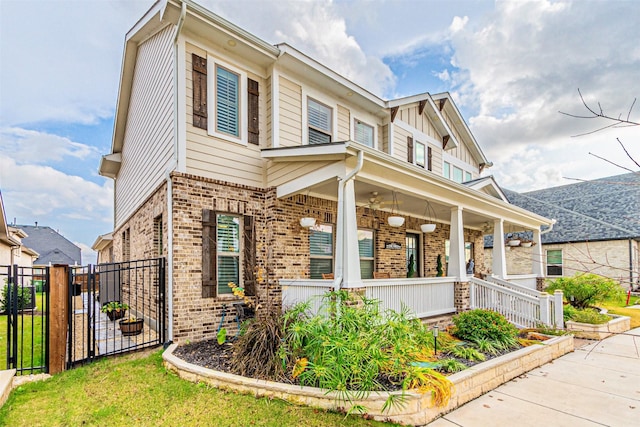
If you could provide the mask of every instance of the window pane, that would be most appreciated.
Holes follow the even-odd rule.
[[[421,143],[416,143],[415,145],[416,159],[416,164],[423,167],[425,166],[425,145]]]
[[[369,230],[358,230],[358,237],[359,253],[360,257],[365,257],[372,258],[374,255],[373,231]]]
[[[473,180],[472,179],[472,174],[469,172],[465,172],[465,182]]]
[[[562,251],[560,250],[548,250],[547,253],[547,263],[550,264],[562,264]]]
[[[354,135],[355,141],[373,148],[373,134],[374,130],[373,127],[366,124],[355,119]]]
[[[463,178],[463,173],[462,169],[459,168],[454,166],[453,169],[453,180],[456,182],[461,183]]]
[[[450,165],[448,162],[444,162],[443,175],[445,178],[450,179],[451,179],[450,174]]]
[[[308,124],[318,129],[331,133],[331,110],[330,108],[315,101],[311,99],[308,99]]]
[[[239,81],[238,75],[222,68],[216,67],[216,129],[221,132],[227,133],[235,136],[239,135],[238,117]]]
[[[374,264],[374,260],[362,260],[361,258],[360,262],[361,278],[364,279],[373,279]]]
[[[547,275],[550,276],[562,276],[562,266],[550,265],[548,265],[547,268]]]
[[[227,284],[231,282],[235,284],[239,284],[239,257],[235,256],[218,256],[218,293],[232,293],[231,289]]]
[[[333,256],[333,246],[332,225],[320,225],[311,229],[309,238],[310,246],[310,256]]]
[[[310,279],[323,279],[322,274],[331,273],[333,272],[332,265],[332,259],[314,258],[310,258]]]
[[[240,231],[239,218],[234,216],[226,215],[218,215],[217,220],[217,249],[219,252],[238,253],[240,248]]]
[[[312,128],[309,128],[309,144],[321,144],[330,143],[331,141],[331,136],[322,132],[319,131]]]

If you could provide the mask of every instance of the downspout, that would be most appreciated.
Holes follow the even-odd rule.
[[[345,267],[345,235],[344,237],[345,229],[345,221],[346,217],[344,208],[345,190],[346,183],[355,177],[362,169],[364,161],[364,152],[358,148],[358,158],[356,167],[343,178],[338,180],[338,193],[339,197],[342,201],[343,206],[341,211],[343,215],[339,219],[341,223],[341,239],[340,243],[341,247],[342,264],[343,272]],[[342,287],[343,279],[343,275],[337,276],[334,281],[334,289],[338,289]]]
[[[547,233],[553,230],[553,228],[556,222],[557,222],[556,219],[552,219],[549,228],[540,231],[540,235],[546,234]]]
[[[181,13],[177,24],[177,28],[174,40],[174,68],[173,72],[174,76],[174,164],[168,168],[166,172],[167,192],[167,273],[167,288],[165,294],[167,301],[167,342],[173,342],[173,246],[173,205],[171,171],[178,169],[178,158],[179,154],[178,147],[180,125],[180,121],[178,115],[178,104],[179,100],[178,82],[179,52],[178,39],[186,17],[187,5],[184,1],[181,7]]]

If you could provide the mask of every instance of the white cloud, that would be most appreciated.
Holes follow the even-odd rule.
[[[85,144],[74,142],[68,138],[48,133],[24,129],[16,127],[9,127],[7,128],[0,128],[0,138],[3,142],[0,146],[0,154],[10,157],[20,163],[42,163],[57,162],[62,160],[66,157],[72,157],[78,160],[82,160],[86,159],[90,156],[98,157],[99,154],[96,147],[89,146]]]
[[[81,251],[82,265],[92,264],[96,264],[97,260],[97,253],[88,245],[84,243],[80,242],[73,242],[76,246],[80,247]]]

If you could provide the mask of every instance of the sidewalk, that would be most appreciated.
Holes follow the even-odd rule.
[[[595,341],[505,384],[429,424],[428,427],[533,426],[571,426],[640,426],[640,327],[623,334],[612,336],[602,341]]]

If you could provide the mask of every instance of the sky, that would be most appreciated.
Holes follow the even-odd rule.
[[[487,170],[503,188],[522,192],[620,174],[638,168],[626,155],[616,140],[621,140],[633,158],[640,160],[639,127],[619,127],[588,133],[609,124],[595,119],[577,119],[560,113],[587,115],[578,93],[578,88],[588,104],[614,117],[626,117],[640,90],[640,4],[632,0],[593,1],[379,0],[219,0],[199,0],[200,4],[273,45],[284,41],[386,100],[422,93],[450,92],[481,148],[494,166]],[[0,0],[0,185],[8,221],[31,225],[35,222],[52,227],[82,248],[83,263],[95,263],[96,255],[90,248],[97,236],[113,230],[113,181],[97,174],[100,157],[110,152],[125,34],[153,4],[154,0]],[[640,104],[631,109],[631,120],[640,121]]]

